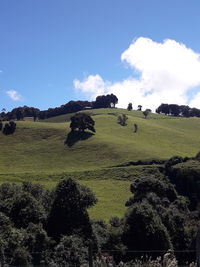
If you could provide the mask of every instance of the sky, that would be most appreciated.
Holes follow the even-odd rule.
[[[136,109],[138,105],[154,110],[162,103],[169,103],[186,104],[200,109],[200,0],[194,0],[47,0],[0,0],[0,111],[4,108],[8,111],[19,106],[32,106],[42,109],[59,106],[71,100],[95,100],[96,96],[104,94],[114,93],[119,99],[118,107],[126,108],[129,102],[133,102],[133,108]]]

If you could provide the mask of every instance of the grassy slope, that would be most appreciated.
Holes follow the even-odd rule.
[[[109,174],[108,170],[103,168],[128,161],[152,158],[167,158],[175,155],[188,156],[192,156],[200,150],[200,120],[197,118],[175,118],[152,114],[145,120],[142,116],[141,112],[116,109],[100,109],[89,111],[95,121],[96,134],[86,140],[77,142],[74,146],[70,147],[64,145],[64,141],[69,130],[69,121],[70,115],[64,115],[52,118],[42,122],[17,122],[17,132],[12,136],[5,136],[0,133],[0,181],[19,181],[27,179],[35,181],[38,180],[48,186],[53,186],[57,180],[65,176],[72,175],[82,182],[90,186],[97,194],[100,199],[100,201],[96,208],[91,210],[91,214],[95,217],[99,218],[102,214],[107,219],[111,209],[106,209],[108,202],[115,206],[116,215],[122,214],[124,200],[128,198],[128,189],[129,181],[114,181],[118,175],[118,170],[112,169]],[[117,124],[117,115],[123,113],[128,115],[128,124],[125,128]],[[133,124],[138,123],[138,133],[133,133]],[[122,197],[120,199],[114,194],[109,193],[110,188]],[[110,175],[105,180],[105,172]],[[121,174],[123,177],[124,169]]]

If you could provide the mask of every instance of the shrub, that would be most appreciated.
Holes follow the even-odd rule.
[[[127,125],[126,121],[128,120],[128,117],[124,114],[120,115],[118,117],[118,123],[122,126],[126,126]]]
[[[10,123],[6,123],[3,129],[3,133],[6,135],[9,135],[14,133],[16,129],[16,123],[13,121],[8,122]]]

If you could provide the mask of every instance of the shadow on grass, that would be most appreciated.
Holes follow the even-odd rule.
[[[76,143],[81,140],[86,140],[93,136],[94,134],[90,132],[82,132],[76,131],[72,131],[69,133],[68,134],[64,143],[66,146],[67,144],[69,148],[70,147],[74,145]]]

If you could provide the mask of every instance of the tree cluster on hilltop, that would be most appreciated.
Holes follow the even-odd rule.
[[[108,108],[115,107],[115,106],[118,102],[118,98],[113,94],[109,94],[105,95],[97,96],[96,100],[91,102],[87,101],[70,101],[67,103],[58,107],[54,108],[50,108],[46,110],[40,110],[36,108],[24,106],[22,107],[15,108],[10,112],[5,113],[5,109],[4,108],[0,114],[0,118],[4,120],[13,120],[11,119],[21,120],[25,117],[33,117],[35,121],[37,119],[35,118],[44,119],[49,118],[55,116],[61,115],[69,113],[74,113],[82,110],[86,108]]]
[[[190,107],[186,105],[168,104],[163,104],[163,103],[156,109],[156,113],[162,113],[166,115],[176,116],[191,117],[200,117],[200,109],[194,108],[190,108]]]

